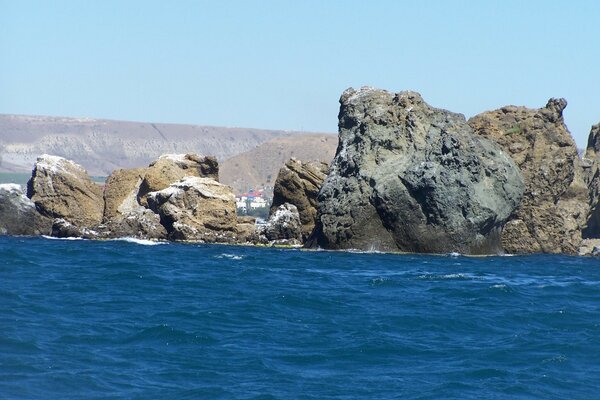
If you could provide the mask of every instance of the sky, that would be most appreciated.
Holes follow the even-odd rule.
[[[510,104],[542,108],[550,97],[564,97],[570,102],[563,116],[579,147],[585,147],[590,128],[600,120],[600,1],[586,1],[475,1],[353,1],[349,0],[257,1],[54,1],[0,0],[0,113],[82,117],[274,129],[337,132],[338,98],[346,88],[366,85],[393,91],[416,90],[430,105],[471,116]]]

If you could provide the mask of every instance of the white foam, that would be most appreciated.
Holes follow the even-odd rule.
[[[220,259],[225,258],[233,260],[241,260],[245,257],[241,256],[232,254],[225,253],[222,253],[222,254],[215,257]]]
[[[150,246],[167,244],[166,242],[154,241],[155,240],[142,239],[131,237],[122,237],[124,238],[112,239],[116,241],[121,241],[138,244],[141,245],[145,245]]]
[[[84,238],[78,237],[65,237],[65,238],[49,236],[47,235],[42,235],[43,238],[53,240],[67,240],[71,241],[78,240],[85,240]]]

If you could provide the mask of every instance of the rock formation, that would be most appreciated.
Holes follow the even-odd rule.
[[[590,210],[587,218],[586,225],[583,231],[583,238],[600,238],[600,149],[600,124],[596,124],[591,129],[586,150],[584,157],[585,166],[587,167],[586,180],[588,186],[590,202]]]
[[[588,193],[584,180],[583,171],[576,146],[563,120],[562,112],[568,103],[563,99],[550,99],[545,107],[538,109],[530,109],[523,107],[508,106],[494,111],[485,112],[472,118],[468,122],[477,134],[495,141],[509,154],[521,169],[525,182],[525,192],[521,205],[511,216],[502,233],[502,243],[506,251],[512,253],[565,253],[576,254],[582,238],[581,231],[588,213]]]
[[[302,236],[305,240],[310,234],[314,228],[317,214],[317,196],[323,182],[327,175],[328,167],[326,163],[316,161],[304,162],[292,158],[280,170],[275,183],[273,201],[270,211],[270,215],[273,215],[280,206],[286,203],[292,204],[297,207],[302,228]]]
[[[0,235],[49,235],[51,232],[52,219],[43,216],[37,212],[35,205],[25,194],[23,188],[17,184],[0,184]]]
[[[264,232],[263,233],[268,241],[277,244],[285,244],[300,245],[302,242],[302,227],[299,212],[296,206],[288,203],[285,203],[277,207],[278,208],[273,212],[272,212],[264,228]]]
[[[42,155],[37,159],[30,179],[27,186],[27,195],[34,203],[39,212],[50,218],[62,218],[76,226],[89,227],[101,223],[103,215],[104,204],[101,187],[93,182],[83,168],[73,162],[60,157],[48,155]]]
[[[167,230],[169,238],[175,240],[188,240],[210,242],[226,242],[234,240],[237,224],[235,197],[231,188],[210,178],[190,177],[189,176],[172,184],[165,189],[155,192],[150,192],[147,196],[149,207],[160,216],[161,223]]]
[[[158,160],[150,164],[146,171],[140,186],[138,196],[140,204],[145,206],[147,203],[145,197],[148,193],[161,190],[166,188],[171,184],[187,176],[191,176],[211,178],[218,181],[218,164],[216,158],[209,156],[200,156],[196,154],[167,154],[161,156]]]
[[[348,89],[341,95],[339,119],[339,145],[329,173],[318,196],[318,222],[307,245],[335,249],[349,248],[438,253],[455,252],[474,254],[500,253],[500,233],[504,223],[520,202],[524,187],[522,176],[514,163],[497,144],[474,134],[462,115],[430,107],[416,92],[401,92],[396,94],[371,88],[362,88],[358,90]]]

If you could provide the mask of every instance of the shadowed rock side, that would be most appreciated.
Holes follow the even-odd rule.
[[[349,248],[434,253],[458,252],[468,254],[484,254],[501,252],[500,235],[503,224],[520,202],[524,188],[522,176],[512,160],[497,144],[473,134],[462,115],[430,107],[417,92],[401,92],[396,94],[371,88],[362,88],[358,90],[348,89],[341,95],[339,119],[339,145],[329,173],[318,196],[318,217],[316,226],[307,246],[335,249]]]
[[[306,240],[314,228],[317,214],[317,196],[328,171],[328,164],[317,161],[304,162],[291,158],[280,170],[277,177],[274,188],[273,202],[270,211],[270,215],[273,215],[279,207],[285,203],[293,204],[297,209],[299,216],[302,229],[302,238]]]
[[[565,253],[576,254],[582,239],[581,230],[585,223],[588,213],[588,193],[584,180],[583,171],[576,146],[563,120],[562,112],[568,103],[563,99],[550,99],[545,107],[538,109],[530,109],[523,107],[509,106],[493,111],[485,112],[472,118],[468,122],[477,134],[495,141],[509,154],[521,169],[525,182],[525,192],[521,205],[511,216],[504,229],[502,237],[502,243],[506,251],[512,253]]]
[[[96,225],[102,221],[104,205],[101,187],[93,182],[85,170],[78,164],[60,157],[48,155],[42,155],[37,159],[30,179],[27,186],[27,195],[34,203],[36,207],[41,214],[50,218],[62,218],[71,223],[83,227],[88,227]]]
[[[37,212],[35,205],[25,194],[21,186],[16,184],[0,184],[0,235],[47,235],[51,234],[52,219],[43,216]]]
[[[588,139],[588,143],[584,157],[585,166],[587,167],[586,180],[588,185],[590,202],[590,211],[587,220],[586,226],[583,231],[583,238],[600,238],[600,149],[600,124],[596,124],[592,128]]]

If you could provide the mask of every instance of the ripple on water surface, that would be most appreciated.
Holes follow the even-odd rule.
[[[255,248],[242,246],[161,244],[132,241],[72,241],[37,238],[0,238],[0,393],[7,398],[267,398],[283,399],[444,398],[476,399],[485,398],[595,398],[600,388],[600,265],[596,259],[558,256],[498,257],[425,256]]]

